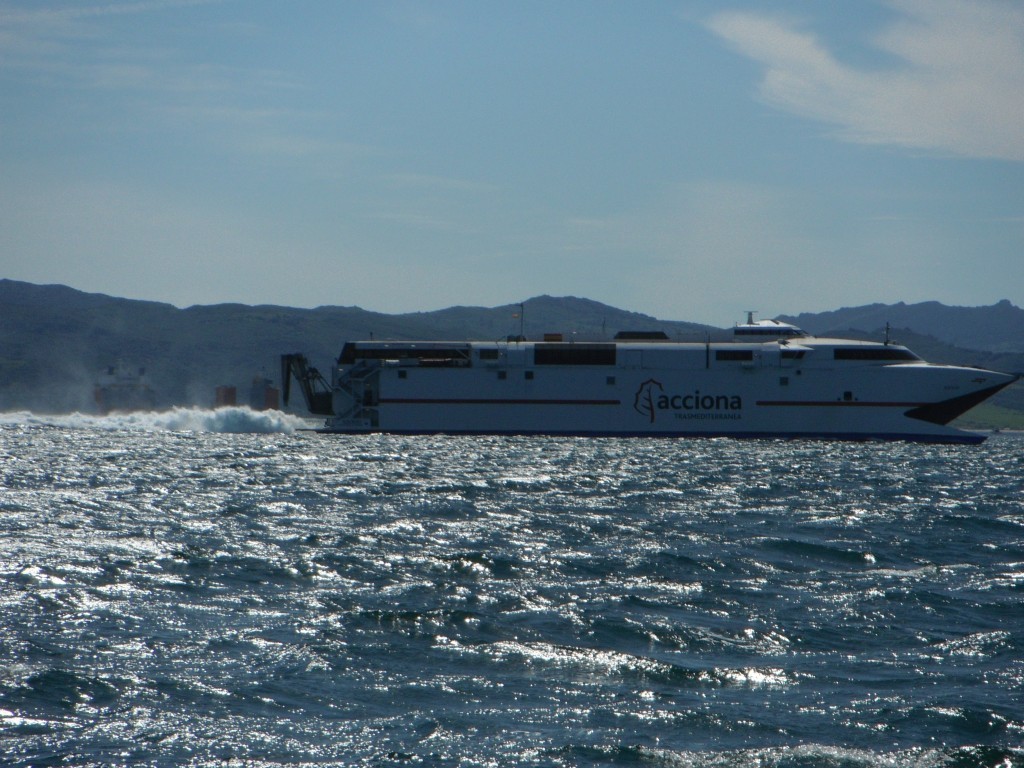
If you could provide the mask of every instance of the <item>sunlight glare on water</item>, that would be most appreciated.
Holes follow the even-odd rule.
[[[197,411],[183,420],[107,421],[8,414],[0,419],[3,484],[0,494],[0,762],[6,765],[525,765],[998,766],[1022,764],[1024,640],[1019,608],[1024,558],[1024,437],[1002,434],[977,447],[766,441],[465,437],[323,436],[305,432],[289,417],[215,416]]]

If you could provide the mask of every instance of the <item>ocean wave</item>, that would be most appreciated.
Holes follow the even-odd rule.
[[[276,413],[189,411],[205,432],[169,431],[196,427],[178,413],[107,417],[0,415],[0,737],[0,765],[127,766],[519,765],[633,765],[704,768],[1008,768],[1022,765],[1020,586],[1024,581],[1022,438],[1002,435],[976,447],[582,439],[216,434],[230,415],[248,428]]]
[[[310,422],[303,418],[275,410],[255,411],[247,407],[231,407],[212,409],[176,407],[166,411],[149,411],[100,415],[77,413],[59,415],[39,414],[26,411],[0,413],[0,426],[37,426],[87,430],[199,432],[208,433],[278,433],[291,434],[298,430],[311,428]]]
[[[1017,766],[1024,755],[1019,749],[976,747],[912,749],[888,753],[818,744],[716,752],[676,752],[671,750],[638,746],[613,746],[609,747],[571,746],[555,752],[560,759],[582,764],[640,765],[663,766],[667,768],[745,768],[750,765],[765,768],[802,768],[806,766],[825,768],[993,768]]]

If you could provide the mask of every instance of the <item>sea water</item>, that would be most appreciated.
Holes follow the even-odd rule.
[[[228,409],[103,418],[0,415],[0,764],[7,766],[527,766],[1024,766],[1024,435],[997,434],[980,446],[782,441],[472,437],[327,436],[304,431],[295,417]]]

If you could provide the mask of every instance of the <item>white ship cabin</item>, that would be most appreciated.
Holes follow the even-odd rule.
[[[337,375],[346,378],[366,376],[377,370],[398,368],[397,379],[408,379],[408,368],[471,368],[498,369],[498,379],[507,377],[509,368],[527,368],[526,379],[534,380],[534,368],[616,367],[626,369],[703,369],[806,368],[833,369],[837,364],[845,368],[856,366],[888,366],[905,363],[922,363],[922,359],[902,345],[858,340],[813,337],[795,325],[776,320],[756,320],[750,312],[747,321],[734,327],[734,337],[731,341],[674,342],[662,331],[627,331],[618,333],[612,342],[564,342],[561,334],[544,334],[544,341],[527,341],[524,337],[516,336],[494,342],[476,341],[358,341],[346,343],[337,361]]]
[[[794,325],[777,320],[754,320],[754,312],[749,311],[746,323],[738,324],[734,327],[734,335],[737,341],[749,341],[754,342],[806,337],[810,335],[801,329]]]

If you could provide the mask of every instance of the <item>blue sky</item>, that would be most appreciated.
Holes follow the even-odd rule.
[[[900,0],[843,2],[584,2],[241,0],[0,1],[0,277],[177,304],[357,305],[386,313],[511,303],[539,294],[582,296],[662,318],[730,325],[751,308],[766,316],[879,302],[937,300],[962,306],[1024,301],[1024,5],[1016,0]]]

